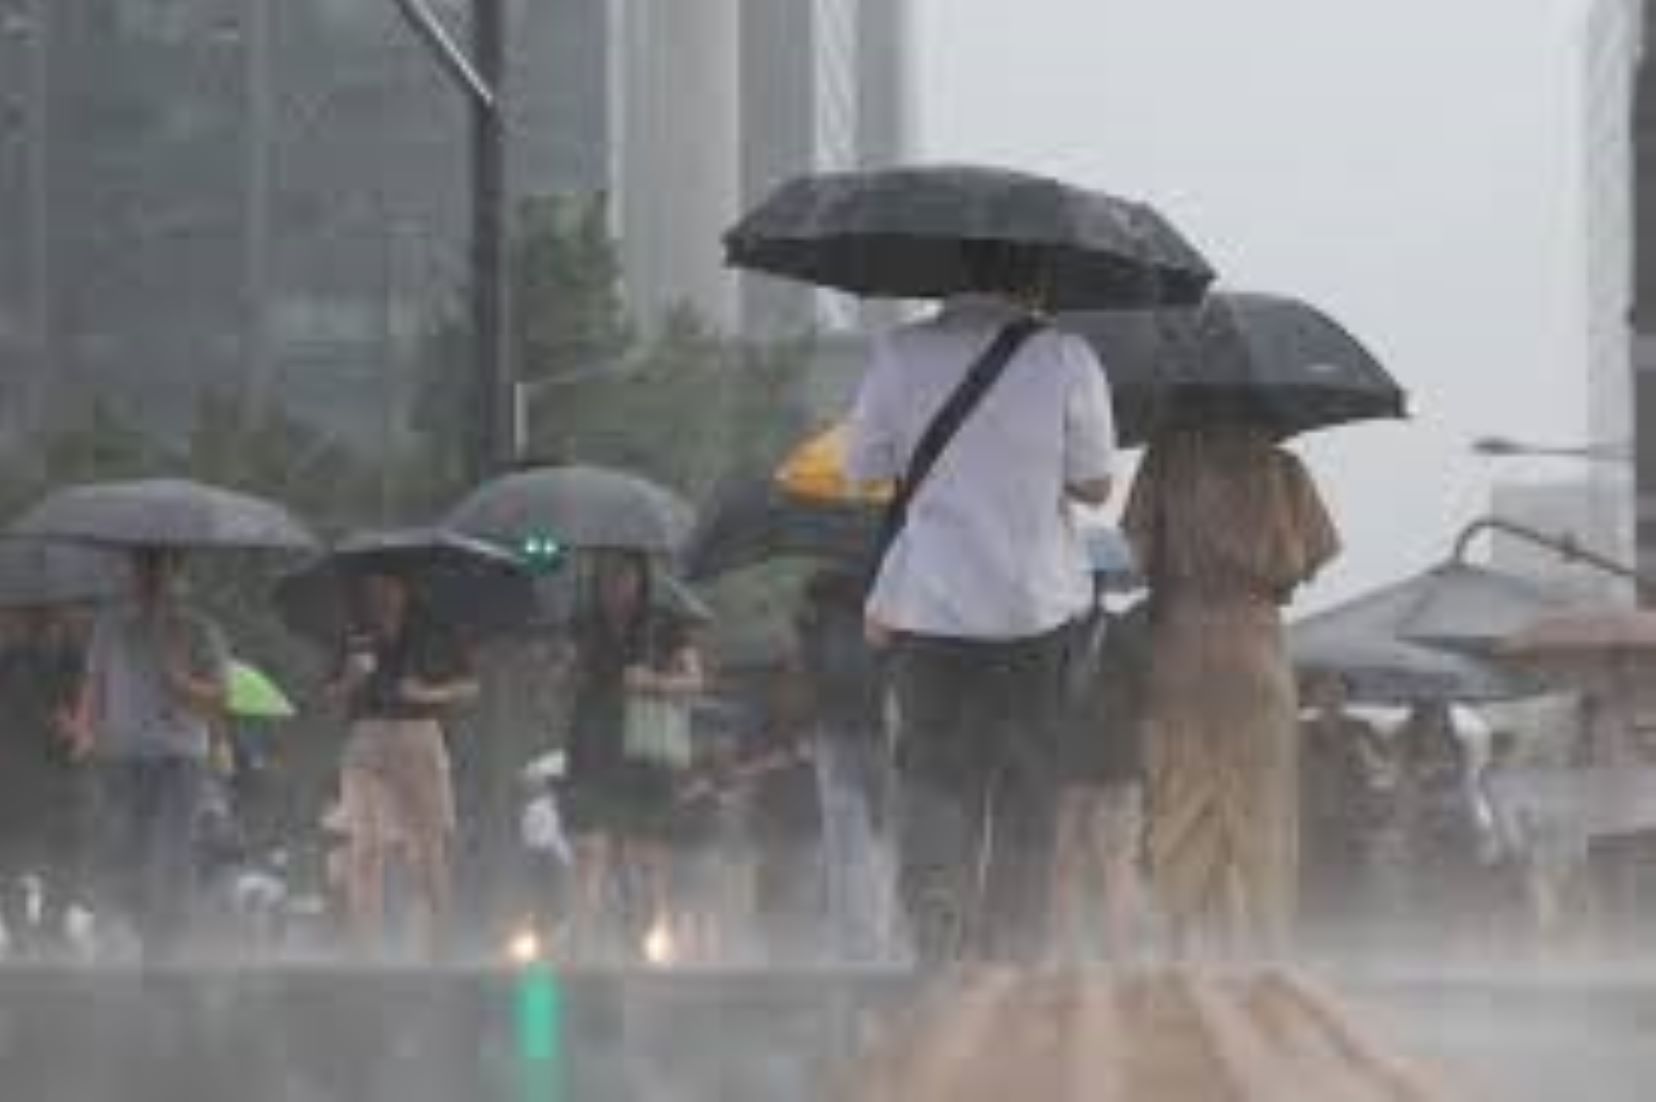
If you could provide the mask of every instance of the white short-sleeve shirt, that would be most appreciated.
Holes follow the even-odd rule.
[[[1111,476],[1117,447],[1107,376],[1085,340],[1048,328],[1030,336],[948,446],[911,504],[906,525],[884,562],[869,600],[869,613],[892,629],[917,634],[970,639],[1020,639],[1049,632],[1088,608],[1092,594],[1084,548],[1078,536],[1066,487]],[[878,341],[849,426],[848,472],[854,480],[870,482],[901,476],[929,423],[1003,327],[1021,315],[1000,299],[972,296],[952,300],[932,319],[888,333]]]

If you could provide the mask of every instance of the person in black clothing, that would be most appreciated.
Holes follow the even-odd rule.
[[[370,574],[362,581],[362,630],[350,639],[332,693],[346,705],[352,723],[341,769],[341,795],[350,840],[348,847],[347,904],[354,933],[365,945],[376,945],[384,935],[384,889],[387,858],[400,849],[408,858],[422,906],[426,947],[435,954],[442,946],[451,909],[451,850],[456,821],[449,755],[441,722],[453,707],[476,694],[469,657],[457,638],[424,615],[407,580],[388,574]]]
[[[48,950],[61,935],[68,908],[79,901],[83,889],[87,819],[86,773],[77,746],[84,721],[78,709],[84,675],[84,652],[68,612],[54,609],[27,609],[18,611],[18,633],[0,656],[0,840],[0,916],[14,951],[29,955]]]
[[[1146,599],[1120,615],[1110,615],[1100,603],[1093,617],[1083,623],[1071,665],[1071,708],[1060,743],[1061,785],[1057,841],[1052,878],[1055,947],[1068,948],[1083,944],[1086,882],[1095,878],[1101,886],[1102,913],[1109,950],[1118,955],[1128,950],[1145,922],[1142,868],[1144,832],[1145,704],[1149,656],[1150,603]]]
[[[654,606],[650,562],[643,553],[615,550],[597,554],[590,595],[574,626],[575,672],[569,753],[568,825],[576,852],[577,888],[575,939],[584,946],[595,945],[615,877],[636,878],[643,895],[627,917],[626,945],[639,945],[638,934],[651,923],[669,921],[670,870],[668,841],[677,779],[673,765],[629,754],[626,742],[629,697],[638,694],[684,699],[702,692],[703,669],[686,623]]]

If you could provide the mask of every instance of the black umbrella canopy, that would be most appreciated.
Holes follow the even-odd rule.
[[[1012,246],[1037,254],[1048,280],[1051,308],[1074,309],[1197,303],[1214,277],[1208,261],[1152,206],[1010,170],[977,166],[934,166],[803,176],[784,184],[727,233],[725,242],[729,264],[869,297],[937,298],[980,289],[964,257],[965,242]]]
[[[673,554],[684,546],[695,520],[692,506],[670,490],[637,476],[598,467],[571,466],[538,468],[505,475],[480,486],[448,515],[444,528],[516,549],[527,541],[550,538],[567,548],[638,550],[654,554]]]
[[[251,495],[180,478],[88,484],[56,491],[24,515],[8,533],[14,537],[82,543],[124,548],[149,547],[185,550],[206,549],[311,551],[320,546],[315,536],[283,506]]]
[[[1318,308],[1292,298],[1251,293],[1215,292],[1199,308],[1150,311],[1117,310],[1064,315],[1059,324],[1089,339],[1110,377],[1121,439],[1129,445],[1145,443],[1158,429],[1236,422],[1263,427],[1284,438],[1310,431],[1366,420],[1405,417],[1407,395],[1369,350],[1339,323]]]
[[[58,542],[17,539],[0,540],[0,608],[10,608],[97,603],[121,597],[128,582],[129,568],[123,557],[108,550]]]
[[[342,639],[351,625],[355,582],[372,573],[386,573],[407,579],[434,618],[446,625],[477,635],[505,632],[527,625],[533,617],[536,602],[535,579],[516,555],[492,544],[443,530],[414,529],[355,534],[340,543],[335,549],[280,580],[275,590],[276,607],[290,631],[329,645]]]

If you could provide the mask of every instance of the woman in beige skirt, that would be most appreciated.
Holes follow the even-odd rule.
[[[421,615],[405,578],[375,573],[362,580],[363,630],[352,637],[334,691],[350,711],[351,729],[341,764],[341,797],[348,830],[346,898],[352,932],[361,944],[377,947],[384,935],[384,884],[388,857],[399,852],[408,859],[419,899],[424,944],[433,954],[440,948],[451,907],[450,862],[456,819],[449,758],[441,722],[449,709],[477,693],[467,657],[457,640]]]

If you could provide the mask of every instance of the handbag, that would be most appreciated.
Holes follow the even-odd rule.
[[[623,734],[623,753],[627,760],[679,770],[687,769],[692,764],[692,743],[690,727],[690,707],[684,699],[664,695],[629,692],[624,700]]]

